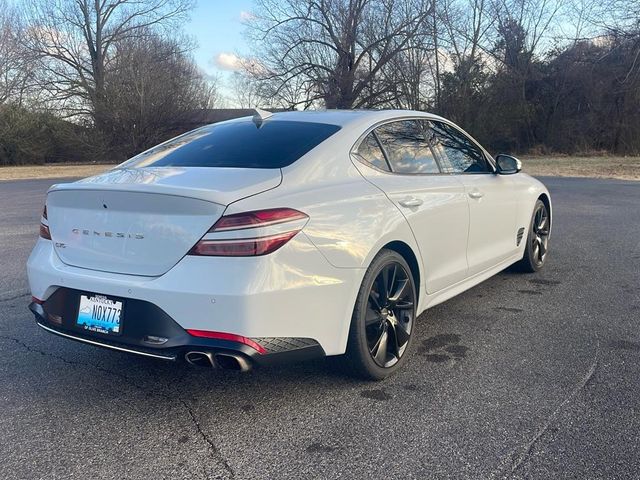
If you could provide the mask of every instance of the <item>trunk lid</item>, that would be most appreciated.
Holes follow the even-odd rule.
[[[69,265],[108,272],[147,276],[160,276],[173,267],[220,217],[229,203],[277,187],[281,181],[281,171],[277,169],[191,168],[157,167],[159,168],[117,169],[74,183],[55,185],[50,189],[47,198],[48,219],[55,250],[62,261]]]

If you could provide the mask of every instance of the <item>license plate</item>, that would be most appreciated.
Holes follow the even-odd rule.
[[[123,302],[115,300],[106,296],[105,295],[81,295],[78,316],[76,321],[76,325],[85,330],[102,334],[117,335],[121,334],[121,321]]]

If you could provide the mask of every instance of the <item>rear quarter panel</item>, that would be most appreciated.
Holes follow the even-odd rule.
[[[309,215],[309,221],[302,231],[319,250],[329,263],[335,267],[361,270],[360,281],[375,255],[389,242],[401,240],[412,249],[422,270],[419,252],[412,232],[405,218],[382,191],[367,181],[353,165],[349,157],[350,139],[345,141],[327,142],[311,152],[294,164],[283,169],[283,182],[278,188],[232,203],[224,214],[229,214],[264,208],[288,207],[297,209]]]

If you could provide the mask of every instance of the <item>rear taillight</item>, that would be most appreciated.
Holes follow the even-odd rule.
[[[49,230],[46,204],[45,204],[42,215],[41,220],[39,231],[39,236],[44,239],[51,240],[50,230]]]
[[[208,232],[191,250],[188,254],[206,256],[257,256],[269,254],[282,247],[302,229],[308,220],[308,216],[300,211],[288,208],[277,208],[229,215],[221,217]]]

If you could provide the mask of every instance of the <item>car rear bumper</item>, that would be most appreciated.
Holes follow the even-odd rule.
[[[305,338],[257,338],[251,340],[261,347],[260,351],[242,342],[192,336],[159,308],[145,301],[127,300],[127,306],[122,321],[124,327],[121,335],[115,336],[86,331],[75,324],[79,295],[85,292],[59,287],[48,300],[41,303],[31,302],[29,306],[39,326],[50,333],[80,342],[109,349],[167,361],[178,361],[186,359],[188,352],[209,353],[214,360],[219,355],[233,356],[240,359],[240,363],[248,366],[259,365],[263,366],[280,363],[293,362],[322,357],[326,354],[316,340]]]
[[[168,272],[158,277],[148,277],[104,272],[70,266],[63,263],[55,252],[51,241],[39,239],[28,261],[27,270],[32,295],[43,302],[44,312],[59,315],[53,310],[46,312],[57,300],[56,292],[86,292],[122,298],[128,305],[152,305],[143,313],[152,319],[166,316],[172,322],[159,325],[140,321],[141,314],[125,318],[125,330],[139,323],[147,330],[138,330],[138,343],[144,334],[171,338],[173,343],[162,346],[164,350],[175,347],[175,352],[184,353],[184,347],[201,346],[229,347],[229,344],[214,345],[207,339],[194,340],[185,330],[224,332],[252,339],[313,339],[325,355],[341,354],[345,351],[350,319],[364,270],[333,267],[302,232],[279,250],[267,256],[231,258],[186,256]],[[63,320],[77,316],[78,298],[72,296],[63,301],[71,310],[64,310]],[[75,332],[67,326],[52,324],[46,316],[42,325],[69,335],[82,337],[82,332]],[[170,335],[163,335],[157,332],[171,324],[177,330]],[[122,339],[109,338],[108,341],[123,342]],[[147,346],[134,343],[135,348]]]

